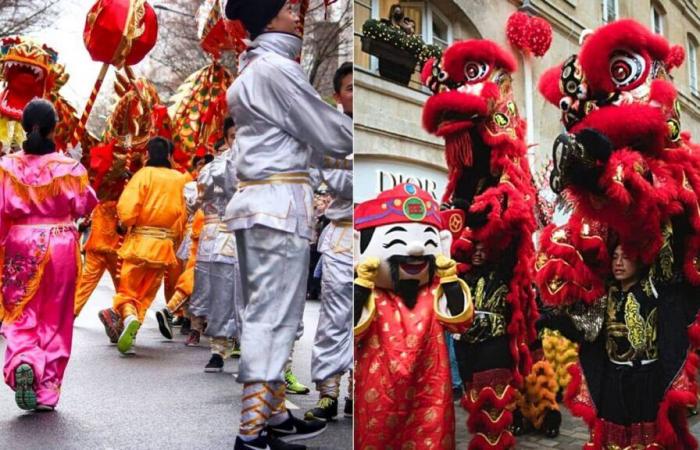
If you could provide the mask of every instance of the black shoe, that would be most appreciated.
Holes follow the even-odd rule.
[[[191,323],[190,319],[186,318],[183,318],[180,333],[183,335],[189,335],[191,330]]]
[[[175,316],[173,320],[172,325],[174,327],[178,327],[182,326],[183,320],[184,322],[184,317],[180,316]]]
[[[514,436],[522,436],[530,431],[529,422],[525,418],[519,409],[516,409],[513,414],[513,418],[511,426],[511,431]]]
[[[257,438],[251,441],[245,441],[238,436],[237,436],[233,450],[306,450],[306,446],[284,442],[268,435],[264,430]]]
[[[459,387],[454,387],[453,390],[453,402],[459,402],[461,399],[463,395],[463,390],[461,386]]]
[[[546,437],[551,439],[556,438],[559,434],[560,427],[562,420],[562,416],[560,411],[550,409],[546,412],[543,420],[542,429]]]
[[[326,422],[334,420],[338,413],[338,400],[330,397],[325,396],[320,398],[315,407],[305,413],[304,418],[306,420],[314,420],[314,419]]]
[[[224,363],[222,356],[217,353],[213,353],[208,363],[205,367],[204,371],[208,373],[218,373],[223,371]]]
[[[345,401],[344,412],[344,416],[347,417],[352,418],[353,416],[353,400],[346,396]]]
[[[274,426],[270,425],[268,427],[271,436],[279,439],[285,442],[290,442],[308,439],[318,436],[325,431],[327,426],[324,422],[317,420],[307,421],[296,418],[288,411],[288,418],[283,423]]]
[[[163,308],[162,310],[156,312],[156,318],[158,322],[159,330],[166,339],[173,340],[173,329],[172,331],[173,323],[173,316],[167,308]]]

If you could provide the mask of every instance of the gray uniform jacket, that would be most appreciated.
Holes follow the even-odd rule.
[[[197,254],[197,262],[219,262],[233,264],[236,260],[236,245],[233,233],[224,231],[221,219],[227,205],[235,193],[236,177],[234,166],[231,156],[232,150],[227,150],[202,169],[197,181],[199,187],[203,213],[205,214],[205,225],[200,236],[199,246]]]
[[[308,175],[311,161],[321,161],[324,155],[340,159],[352,153],[352,120],[323,101],[308,81],[301,67],[295,60],[301,50],[301,39],[288,33],[262,33],[240,59],[240,74],[229,89],[227,96],[230,113],[236,123],[237,131],[236,141],[238,148],[236,160],[237,175],[242,184],[227,207],[224,219],[230,230],[250,229],[256,224],[311,239],[313,213],[312,204],[313,194],[310,185],[295,183],[276,184],[263,182],[246,185],[251,181],[260,181],[286,174]]]
[[[177,258],[182,261],[188,261],[190,251],[192,244],[191,231],[190,227],[194,216],[194,214],[199,207],[199,201],[198,197],[197,184],[194,180],[185,184],[183,191],[188,217],[188,228],[181,244],[176,254]]]

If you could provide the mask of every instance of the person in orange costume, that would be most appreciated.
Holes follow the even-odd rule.
[[[172,169],[172,142],[157,136],[148,143],[148,161],[145,167],[135,174],[124,189],[117,205],[117,210],[121,225],[130,228],[118,255],[123,259],[118,290],[113,300],[113,309],[99,314],[109,314],[114,325],[123,320],[124,326],[117,343],[120,353],[128,353],[132,348],[136,335],[155,296],[165,273],[171,265],[178,264],[175,254],[175,243],[180,240],[185,226],[186,210],[182,191],[189,178]]]
[[[116,201],[103,201],[94,209],[91,218],[91,231],[85,246],[86,256],[76,294],[74,310],[74,316],[78,316],[87,302],[106,270],[109,272],[116,290],[118,286],[117,259],[117,252],[119,248],[118,221]]]

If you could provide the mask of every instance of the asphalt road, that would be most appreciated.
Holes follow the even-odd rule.
[[[209,358],[208,344],[203,340],[200,348],[184,347],[184,336],[177,333],[174,341],[166,341],[159,333],[154,315],[151,311],[137,338],[135,357],[121,357],[115,346],[110,345],[97,316],[97,311],[111,304],[113,288],[105,276],[76,322],[72,356],[64,381],[61,400],[56,411],[51,413],[30,413],[19,410],[14,404],[14,394],[5,384],[0,385],[0,449],[16,450],[101,449],[232,449],[239,421],[241,387],[232,375],[237,371],[238,361],[227,359],[224,373],[204,374],[203,369]],[[320,303],[312,301],[307,303],[304,320],[306,332],[295,350],[294,369],[300,380],[310,387],[310,362],[311,346]],[[352,420],[342,417],[342,400],[339,420],[331,424],[323,435],[305,442],[311,450],[352,449]],[[314,390],[308,396],[288,396],[298,409],[294,414],[300,416],[316,402]],[[160,292],[153,308],[163,308],[163,298]],[[0,337],[0,351],[4,352],[4,341]]]

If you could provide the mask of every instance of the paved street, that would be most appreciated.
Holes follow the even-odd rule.
[[[238,362],[227,359],[224,374],[204,374],[203,369],[210,355],[204,339],[200,348],[188,348],[183,345],[184,337],[178,333],[173,341],[165,341],[158,332],[156,319],[151,312],[139,334],[135,357],[121,357],[115,347],[110,345],[96,315],[98,310],[110,305],[113,289],[105,276],[76,323],[73,353],[67,372],[58,409],[52,413],[26,413],[16,408],[12,391],[3,384],[0,388],[0,449],[46,450],[73,449],[178,449],[188,450],[232,448],[239,419],[241,386],[233,378]],[[310,387],[310,353],[319,307],[319,302],[308,302],[305,315],[306,332],[296,348],[294,368],[301,381]],[[305,442],[310,448],[322,450],[350,449],[352,436],[351,419],[342,418],[342,400],[340,418],[321,437]],[[295,414],[300,415],[315,403],[316,397],[313,391],[309,396],[288,396],[299,408]],[[163,308],[162,292],[154,304],[154,308]],[[0,351],[4,352],[4,343],[0,337]]]

